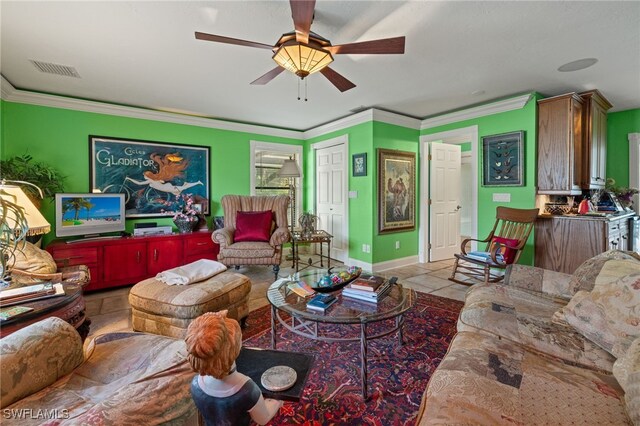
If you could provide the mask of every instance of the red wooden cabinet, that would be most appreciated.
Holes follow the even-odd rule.
[[[46,250],[51,254],[59,267],[83,264],[89,267],[91,278],[90,283],[85,287],[85,291],[90,291],[133,284],[143,279],[155,276],[158,272],[189,263],[201,259],[209,259],[216,260],[220,247],[211,240],[211,232],[195,232],[188,234],[179,234],[84,241],[69,243],[59,240],[55,241],[47,246]]]
[[[173,239],[169,239],[165,240],[159,240],[149,241],[147,248],[147,255],[148,275],[155,275],[160,272],[175,267],[191,262],[183,261],[183,246],[187,244],[188,239],[183,240]]]

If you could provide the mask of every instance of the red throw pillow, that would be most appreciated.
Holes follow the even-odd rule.
[[[237,212],[236,219],[236,229],[233,242],[256,241],[262,241],[267,242],[270,240],[273,217],[273,211],[245,211],[243,212]]]
[[[502,255],[505,264],[510,264],[514,262],[517,251],[516,249],[509,248],[501,245],[496,253]],[[494,237],[492,240],[492,246],[490,251],[493,251],[493,243],[499,243],[504,244],[511,247],[515,247],[521,242],[517,239],[512,239],[500,237]]]

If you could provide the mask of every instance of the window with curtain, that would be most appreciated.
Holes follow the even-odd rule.
[[[252,191],[253,195],[290,195],[289,188],[290,179],[278,176],[278,172],[282,166],[284,161],[290,158],[295,159],[301,169],[301,161],[302,147],[293,145],[277,144],[270,143],[252,142],[253,168]],[[301,178],[295,178],[292,183],[295,185],[296,193],[296,210],[293,217],[297,218],[301,211],[302,190],[301,185]],[[288,214],[288,219],[290,222],[292,204],[290,202]]]

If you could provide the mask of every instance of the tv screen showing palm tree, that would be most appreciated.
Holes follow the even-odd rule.
[[[56,237],[84,235],[84,236],[123,231],[125,227],[124,194],[56,194]]]

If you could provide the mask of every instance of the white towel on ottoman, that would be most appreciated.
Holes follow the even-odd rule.
[[[155,278],[169,285],[185,285],[202,281],[227,270],[226,266],[219,262],[207,259],[202,259],[192,263],[164,271],[157,274]]]

